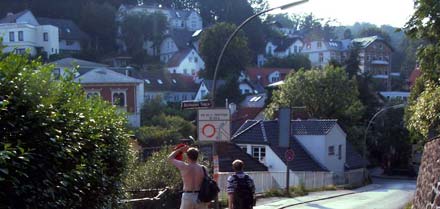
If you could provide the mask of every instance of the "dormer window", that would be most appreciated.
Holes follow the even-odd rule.
[[[162,86],[163,82],[161,79],[159,79],[157,80],[158,84],[161,84]]]
[[[172,82],[175,84],[178,82],[174,79],[172,79]]]
[[[151,84],[150,80],[146,79],[144,81],[146,82],[144,83]]]

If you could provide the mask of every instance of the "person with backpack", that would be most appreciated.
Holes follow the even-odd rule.
[[[180,172],[183,182],[183,190],[180,209],[208,209],[208,203],[202,202],[198,198],[201,186],[206,174],[206,168],[203,166],[197,163],[199,152],[197,148],[186,146],[188,145],[181,145],[176,148],[168,157],[168,161],[176,167],[177,167]],[[185,152],[187,157],[187,162],[181,161],[184,160],[180,156],[184,154]],[[175,158],[178,157],[178,159]]]
[[[227,182],[228,204],[229,209],[252,209],[254,205],[254,201],[255,185],[253,179],[249,176],[243,172],[244,162],[238,159],[233,161],[232,165],[233,171],[234,169],[235,174],[228,177]]]

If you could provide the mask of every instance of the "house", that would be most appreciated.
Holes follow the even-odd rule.
[[[387,100],[396,100],[394,99],[400,100],[404,102],[406,102],[408,99],[410,95],[410,92],[400,91],[380,91],[379,94],[385,98]]]
[[[139,5],[131,5],[121,4],[117,11],[116,18],[117,22],[122,22],[124,17],[128,14],[139,13],[151,14],[152,13],[159,12],[165,15],[167,19],[168,24],[171,29],[184,29],[188,31],[195,31],[199,30],[203,28],[203,22],[201,17],[197,11],[193,10],[179,10],[168,8],[163,7],[160,5],[155,5],[151,4],[149,5],[145,4]]]
[[[212,80],[202,80],[197,91],[196,95],[194,99],[195,100],[199,101],[204,99],[210,92],[212,90],[213,82]],[[226,81],[224,80],[217,80],[216,83],[216,90],[222,86],[226,84]]]
[[[161,98],[165,102],[180,102],[186,100],[193,100],[195,97],[197,92],[198,86],[193,80],[192,77],[185,76],[180,74],[172,74],[166,71],[160,70],[152,70],[148,71],[138,71],[133,73],[133,77],[134,77],[143,81],[144,91],[144,101],[148,101],[152,100],[156,98]]]
[[[265,53],[266,57],[271,57],[271,56],[279,58],[284,58],[290,55],[297,54],[301,53],[304,45],[304,43],[302,39],[298,37],[282,37],[284,38],[273,39],[268,41],[265,48]]]
[[[205,63],[195,49],[190,48],[186,48],[174,54],[168,62],[167,67],[168,71],[171,73],[176,74],[180,74],[193,77],[195,81],[198,77],[199,71],[204,70],[205,68]]]
[[[75,81],[81,84],[85,91],[87,97],[98,96],[116,106],[119,110],[127,113],[129,124],[134,127],[140,127],[140,113],[144,100],[144,88],[143,81],[113,71],[104,67],[102,68],[98,68],[91,70],[76,78]]]
[[[372,36],[368,37],[353,39],[352,44],[358,46],[360,50],[359,53],[359,59],[360,63],[359,67],[362,74],[368,72],[373,75],[374,78],[378,79],[382,79],[386,84],[386,88],[388,91],[391,90],[391,80],[390,76],[391,70],[391,56],[393,52],[391,45],[382,38],[378,36]]]
[[[310,41],[306,41],[302,52],[308,57],[311,63],[312,67],[322,68],[326,65],[328,65],[329,61],[334,60],[340,63],[345,62],[349,55],[349,47],[352,41],[347,39],[348,40],[343,40],[339,41],[333,40],[326,41],[324,40]]]
[[[2,19],[0,19],[0,37],[3,41],[2,43],[5,47],[3,50],[4,53],[12,53],[23,54],[28,50],[31,56],[42,55],[47,58],[51,55],[58,54],[60,51],[59,36],[59,30],[57,26],[46,24],[40,24],[31,11],[25,10],[15,14],[9,13]]]
[[[90,61],[73,58],[64,58],[48,63],[54,65],[54,68],[53,73],[55,77],[63,76],[64,77],[70,72],[75,72],[75,77],[77,77],[91,70],[98,68],[105,68],[109,66],[107,65]]]
[[[346,141],[346,134],[338,124],[336,120],[292,120],[290,124],[291,134],[289,134],[289,141],[294,152],[294,159],[288,163],[284,156],[287,148],[279,146],[279,133],[283,131],[277,120],[247,120],[232,137],[232,142],[236,144],[249,154],[267,166],[269,171],[285,171],[287,162],[291,171],[326,171],[341,175],[348,170],[361,169],[366,162],[360,156]]]
[[[255,81],[253,82],[246,79],[239,79],[239,88],[242,95],[257,94],[266,92],[265,91],[264,86],[260,83]]]
[[[282,68],[259,68],[254,67],[250,68],[246,68],[243,74],[242,75],[241,79],[246,79],[254,83],[258,83],[265,87],[273,83],[275,83],[285,79],[285,78],[289,73],[294,72],[294,69]]]
[[[64,19],[46,18],[37,18],[38,22],[43,25],[52,25],[58,27],[59,35],[59,52],[63,54],[73,54],[78,53],[82,50],[87,47],[90,41],[90,37],[85,33],[71,20]]]

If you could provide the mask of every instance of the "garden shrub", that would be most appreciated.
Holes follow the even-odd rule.
[[[37,61],[30,61],[25,57],[17,55],[10,55],[0,59],[0,208],[110,208],[115,207],[121,192],[122,180],[127,164],[128,137],[125,126],[126,121],[124,116],[117,113],[115,108],[98,98],[87,99],[80,85],[73,82],[73,75],[56,81],[51,74],[53,67],[44,65]]]

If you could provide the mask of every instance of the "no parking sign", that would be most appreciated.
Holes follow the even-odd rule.
[[[198,109],[198,137],[200,141],[230,141],[230,114],[229,109]]]

